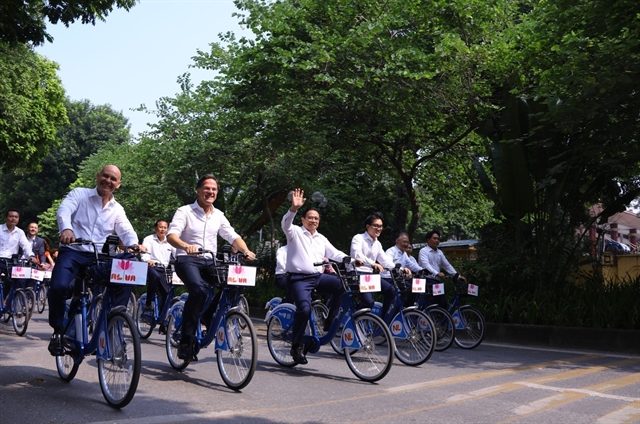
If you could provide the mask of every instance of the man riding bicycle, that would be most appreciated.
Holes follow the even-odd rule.
[[[314,289],[322,293],[330,294],[334,296],[326,323],[330,325],[337,313],[340,306],[339,299],[344,292],[342,281],[334,274],[327,274],[322,272],[322,267],[314,267],[313,263],[322,262],[324,258],[340,261],[347,255],[334,247],[324,236],[317,232],[320,220],[319,212],[313,207],[308,209],[301,218],[302,226],[293,226],[293,220],[299,208],[305,204],[304,191],[298,188],[293,191],[291,207],[282,218],[281,226],[287,238],[287,247],[286,270],[289,275],[289,292],[296,306],[296,311],[293,318],[291,355],[296,364],[308,364],[305,356],[303,340],[304,330],[311,313],[311,294]],[[362,261],[355,261],[360,265]]]
[[[176,272],[187,288],[189,293],[188,298],[184,306],[182,318],[182,336],[178,351],[178,358],[188,361],[198,361],[193,349],[193,344],[197,342],[195,338],[197,321],[206,300],[208,290],[206,284],[218,284],[217,275],[210,267],[215,263],[210,254],[197,255],[200,249],[216,252],[218,235],[227,241],[241,253],[251,260],[255,259],[255,254],[251,252],[242,238],[238,235],[222,212],[213,206],[218,194],[218,180],[213,174],[206,174],[199,179],[196,185],[197,198],[194,203],[180,207],[175,213],[170,225],[167,237],[170,244],[176,248]],[[203,317],[208,330],[216,305],[213,301],[208,310],[204,312]]]
[[[60,233],[60,247],[56,265],[53,270],[49,295],[49,323],[54,331],[47,349],[54,356],[64,356],[64,351],[62,339],[65,302],[80,270],[94,263],[95,254],[90,246],[65,246],[80,239],[102,244],[114,231],[126,246],[137,246],[138,238],[122,207],[114,198],[113,193],[121,186],[121,172],[115,165],[108,165],[96,174],[96,188],[74,188],[64,199],[57,210],[57,220]],[[116,299],[116,304],[126,306],[132,287],[119,288]]]
[[[17,227],[19,220],[19,211],[10,208],[5,215],[5,224],[0,225],[0,258],[9,258],[22,252],[22,257],[35,259],[31,246],[23,230]],[[0,272],[7,272],[9,275],[3,283],[5,296],[8,295],[12,285],[10,275],[10,270],[5,269],[4,263],[0,262]],[[1,302],[5,299],[0,299]]]

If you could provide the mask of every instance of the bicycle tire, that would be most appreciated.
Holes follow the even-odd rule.
[[[25,295],[27,303],[29,315],[29,317],[33,316],[34,311],[36,307],[36,296],[35,292],[32,287],[28,287],[22,290]]]
[[[26,333],[30,316],[29,313],[26,295],[20,289],[14,293],[11,305],[11,317],[14,330],[18,336],[22,336]]]
[[[393,364],[393,359],[395,348],[394,342],[388,327],[382,319],[372,313],[368,312],[352,318],[357,332],[356,336],[361,345],[359,349],[345,349],[345,359],[351,371],[359,378],[364,381],[373,382],[378,381],[388,374]],[[384,337],[386,341],[380,344],[374,343],[374,337]]]
[[[473,349],[480,345],[485,335],[486,324],[483,315],[478,310],[471,306],[467,305],[459,308],[460,319],[464,328],[456,328],[455,333],[455,340],[456,345],[463,349]]]
[[[450,347],[454,343],[455,331],[451,314],[445,309],[436,305],[432,305],[427,308],[427,313],[431,318],[434,323],[436,329],[437,339],[435,350],[439,352],[444,351]]]
[[[240,311],[244,313],[248,316],[250,315],[249,310],[249,305],[247,300],[245,296],[241,294],[242,295],[239,295],[237,304],[239,308]]]
[[[178,358],[178,350],[180,339],[178,338],[174,338],[174,335],[177,330],[175,326],[175,319],[173,315],[169,315],[167,327],[166,338],[166,349],[167,357],[171,366],[175,369],[179,371],[183,370],[188,366],[189,362]]]
[[[136,316],[137,306],[137,300],[135,294],[131,291],[127,305],[126,311],[129,315],[132,318]]]
[[[403,312],[405,321],[407,325],[405,329],[407,336],[404,338],[395,338],[395,356],[404,364],[410,366],[415,366],[420,365],[427,361],[433,353],[437,340],[437,335],[434,323],[430,317],[422,311],[413,310]]]
[[[138,305],[137,305],[135,317],[135,321],[136,327],[141,339],[147,339],[152,333],[155,326],[155,319],[153,319],[151,323],[146,323],[142,321],[142,315],[144,312],[144,307],[142,303],[146,300],[142,296]],[[154,311],[155,311],[155,300],[153,300],[151,304]]]
[[[317,334],[319,339],[326,335],[326,331],[324,329],[324,324],[328,318],[329,310],[325,304],[320,301],[314,301],[312,304],[312,312],[314,315],[314,320]]]
[[[61,356],[56,356],[56,368],[61,379],[66,382],[69,382],[74,379],[79,368],[80,362],[76,363],[75,357],[71,354],[72,346],[73,346],[69,336],[65,334],[63,337],[63,344],[65,348],[65,354]],[[67,332],[75,328],[75,323],[72,323],[67,326]]]
[[[141,350],[139,336],[132,319],[127,313],[121,312],[110,313],[107,325],[107,345],[109,349],[109,359],[98,358],[98,373],[102,392],[109,405],[119,409],[129,404],[135,394],[139,380],[141,368]]]
[[[244,312],[238,311],[226,314],[225,323],[228,337],[226,341],[228,346],[229,350],[217,349],[217,362],[220,374],[223,380],[228,387],[237,391],[247,386],[251,381],[257,367],[258,343],[255,329],[249,317]]]
[[[278,317],[272,315],[267,325],[267,343],[270,354],[277,363],[285,367],[292,367],[296,365],[290,353],[291,347],[291,334],[289,330],[288,334],[284,330]]]
[[[41,314],[44,312],[46,306],[47,300],[47,289],[45,285],[41,284],[36,295],[37,308],[37,312]]]
[[[103,294],[100,294],[94,298],[95,303],[96,301],[95,307],[91,316],[87,319],[88,332],[89,336],[93,334],[94,328],[100,314],[102,306]]]

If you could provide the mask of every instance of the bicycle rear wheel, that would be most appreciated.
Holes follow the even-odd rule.
[[[40,313],[40,314],[44,312],[46,306],[47,298],[47,289],[45,285],[41,284],[37,292],[36,296],[37,312]]]
[[[461,325],[456,326],[455,335],[455,342],[460,348],[467,349],[472,349],[480,345],[484,337],[486,324],[483,315],[476,309],[470,306],[462,306],[458,311]]]
[[[389,371],[393,363],[393,357],[395,346],[390,332],[387,326],[382,319],[370,313],[366,313],[353,318],[356,331],[355,338],[359,341],[360,346],[357,350],[353,349],[344,349],[345,353],[345,358],[350,369],[357,377],[365,381],[374,382],[383,378]],[[374,343],[374,337],[377,339],[384,338],[383,342],[379,344]]]
[[[173,315],[169,315],[167,327],[166,340],[166,351],[169,362],[171,366],[175,369],[179,371],[183,370],[188,366],[189,362],[185,360],[178,358],[178,349],[180,341],[181,336],[178,334],[176,334],[177,330],[175,323],[175,319]]]
[[[66,382],[69,382],[74,379],[78,370],[80,362],[76,363],[74,356],[74,344],[75,342],[70,335],[68,337],[65,333],[63,337],[63,343],[65,354],[61,356],[56,356],[56,368],[61,379]],[[75,321],[67,326],[67,333],[71,333],[71,329],[75,329]],[[70,319],[75,320],[75,317]],[[77,357],[77,350],[75,354]],[[75,337],[74,333],[73,337]]]
[[[98,359],[98,371],[101,390],[109,405],[116,408],[121,408],[129,404],[135,394],[139,380],[141,367],[141,352],[139,336],[132,319],[127,313],[117,312],[108,317],[107,336],[108,359]]]
[[[135,317],[135,321],[137,329],[141,338],[146,340],[151,334],[155,325],[154,319],[151,323],[143,321],[142,316],[144,312],[144,303],[145,299],[141,296],[141,302],[137,305]],[[155,312],[155,299],[151,304]]]
[[[450,313],[447,310],[437,306],[430,306],[427,311],[428,315],[431,317],[436,329],[437,339],[435,350],[438,351],[443,351],[449,348],[454,343],[454,329],[453,320]]]
[[[21,291],[15,291],[11,306],[11,314],[12,322],[14,330],[18,336],[22,336],[26,333],[30,316],[28,308],[28,302],[25,294]]]
[[[222,379],[228,387],[235,390],[239,390],[248,385],[254,375],[257,363],[258,344],[254,326],[248,316],[244,312],[237,311],[228,314],[226,318],[225,323],[228,338],[227,339],[228,350],[217,349],[217,360],[218,366]]]
[[[292,344],[291,343],[291,333],[284,330],[282,326],[281,322],[277,316],[272,316],[267,325],[267,342],[270,353],[276,362],[281,365],[287,367],[292,367],[296,365],[290,353]]]
[[[396,347],[395,354],[398,359],[406,365],[413,366],[419,365],[427,361],[431,356],[434,350],[436,343],[436,333],[435,326],[431,318],[421,311],[413,310],[403,312],[407,326],[406,330],[407,336],[404,338],[394,338]]]

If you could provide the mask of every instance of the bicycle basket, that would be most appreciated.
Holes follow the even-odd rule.
[[[468,293],[468,287],[469,285],[465,279],[461,278],[460,278],[457,273],[452,279],[452,281],[454,288],[456,294],[460,296],[466,296]]]

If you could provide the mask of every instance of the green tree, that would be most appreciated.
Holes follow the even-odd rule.
[[[23,171],[38,169],[40,162],[49,153],[49,147],[57,143],[56,134],[58,127],[66,123],[67,119],[64,106],[64,90],[56,72],[58,68],[56,64],[49,61],[24,45],[9,46],[0,42],[0,173],[15,170]]]
[[[10,173],[0,174],[0,209],[15,207],[20,210],[22,222],[33,220],[51,205],[52,201],[62,198],[68,191],[69,185],[77,180],[80,163],[103,147],[125,145],[130,139],[128,120],[121,113],[114,110],[108,105],[93,105],[88,100],[74,101],[65,98],[65,105],[69,122],[58,129],[57,134],[59,142],[59,147],[52,148],[40,164],[41,171],[27,174]]]
[[[136,0],[50,0],[46,1],[38,0],[3,0],[0,4],[0,41],[8,43],[31,43],[35,45],[43,44],[45,40],[51,42],[54,40],[46,30],[46,21],[56,24],[61,21],[66,27],[78,20],[84,24],[95,24],[96,20],[104,21],[106,16],[112,11],[114,7],[123,8],[128,11],[136,4]]]
[[[502,67],[493,68],[490,59],[493,50],[501,48],[500,39],[491,36],[502,29],[513,12],[512,1],[452,3],[448,2],[390,1],[383,5],[376,1],[310,0],[272,3],[251,0],[238,2],[239,7],[249,13],[244,21],[254,32],[255,40],[235,39],[231,33],[222,38],[225,45],[213,44],[210,53],[201,52],[195,61],[198,66],[218,71],[220,75],[215,83],[208,86],[211,96],[226,102],[223,108],[243,129],[250,128],[260,144],[281,152],[303,142],[307,150],[328,148],[356,157],[374,157],[380,168],[393,170],[406,195],[410,215],[408,227],[410,233],[416,230],[420,216],[420,207],[414,182],[430,163],[456,146],[465,149],[470,135],[492,110],[492,84],[502,78]]]

